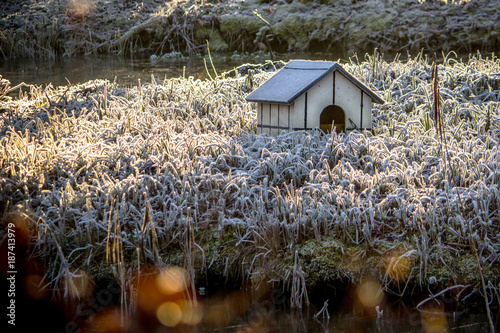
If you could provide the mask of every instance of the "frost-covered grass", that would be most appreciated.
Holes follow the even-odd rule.
[[[410,295],[410,287],[470,285],[470,289],[498,293],[500,270],[500,100],[500,59],[476,55],[462,62],[449,57],[438,67],[449,163],[441,149],[432,118],[433,101],[430,62],[424,57],[387,63],[376,56],[344,64],[345,68],[383,95],[388,103],[374,106],[374,136],[353,132],[348,135],[294,132],[274,137],[255,134],[255,107],[244,100],[252,83],[256,87],[272,74],[256,73],[252,80],[244,76],[203,81],[179,78],[160,81],[152,77],[151,81],[128,89],[100,80],[62,87],[32,87],[18,98],[5,98],[1,103],[2,115],[0,131],[0,212],[8,220],[23,221],[31,235],[31,254],[45,265],[45,281],[57,292],[71,297],[73,279],[84,271],[90,276],[113,275],[127,291],[135,287],[130,279],[148,269],[177,265],[186,267],[192,281],[203,286],[206,274],[257,285],[271,281],[289,291],[292,305],[307,303],[307,289],[327,282],[375,280],[386,293]],[[481,290],[481,274],[485,282]]]

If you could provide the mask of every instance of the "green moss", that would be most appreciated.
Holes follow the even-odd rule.
[[[210,263],[210,271],[217,275],[224,276],[226,272],[230,275],[240,268],[241,259],[241,255],[245,249],[243,245],[237,246],[237,241],[234,237],[232,228],[227,228],[221,233],[214,231],[210,233],[209,240],[198,245],[202,247],[206,262]]]
[[[456,280],[458,277],[456,269],[457,264],[456,263],[450,252],[445,250],[435,254],[431,260],[429,260],[427,267],[427,272],[419,272],[418,279],[422,278],[423,281],[427,281],[434,278],[436,282],[443,284],[447,284],[448,281]],[[421,274],[426,273],[425,277],[419,274]]]
[[[456,257],[453,262],[455,271],[458,276],[459,281],[462,283],[479,283],[480,279],[480,274],[479,265],[476,257],[471,253],[463,253]],[[486,281],[493,281],[497,280],[500,275],[499,264],[490,266],[487,261],[482,267],[482,272]]]
[[[227,14],[223,15],[219,18],[220,24],[220,29],[221,33],[239,34],[243,30],[244,30],[250,33],[256,33],[265,23],[256,16]]]
[[[229,47],[219,31],[211,28],[205,27],[201,27],[195,31],[195,39],[201,43],[207,40],[209,40],[210,50],[216,52],[224,52],[228,51]]]
[[[425,272],[419,272],[416,277],[417,281],[421,279],[426,283],[431,279],[435,280],[438,283],[445,285],[452,283],[457,284],[472,284],[474,285],[480,283],[480,272],[477,260],[474,254],[469,252],[465,252],[458,254],[454,254],[448,250],[444,249],[438,249],[432,253],[431,257],[427,263],[427,271],[425,276],[421,276]],[[483,268],[483,272],[484,278],[488,281],[495,281],[499,275],[498,265],[492,265],[492,267],[485,265]]]
[[[347,245],[332,236],[320,242],[314,239],[306,242],[297,248],[301,257],[301,261],[304,268],[308,275],[308,285],[314,286],[319,283],[331,280],[348,280],[355,282],[365,273],[367,260],[365,248],[360,245],[351,244]],[[367,269],[372,269],[375,267],[370,267]]]
[[[277,11],[274,16],[274,24],[272,24],[273,31],[281,39],[287,42],[289,49],[304,49],[313,40],[324,41],[334,36],[332,34],[339,29],[340,21],[343,15],[329,8],[322,8],[325,10],[317,11],[312,13],[292,12],[280,13]]]
[[[210,35],[209,40],[211,50],[215,51],[216,52],[224,52],[228,51],[229,47],[221,35],[218,31],[215,31]]]
[[[471,282],[479,280],[479,269],[478,265],[477,260],[473,254],[469,253],[464,253],[453,260],[450,264],[454,264],[454,268],[460,280],[464,282]]]
[[[361,22],[365,22],[365,24],[368,28],[369,31],[382,31],[388,29],[393,25],[394,19],[394,14],[387,12],[371,12],[364,14],[360,16]]]
[[[314,30],[314,26],[320,24],[320,21],[316,21],[313,17],[308,17],[302,14],[298,14],[294,15],[290,14],[277,23],[273,27],[273,31],[282,39],[286,41],[289,49],[303,49],[309,43],[310,39],[310,33]]]

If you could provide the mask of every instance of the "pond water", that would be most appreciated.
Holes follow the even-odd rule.
[[[66,85],[68,81],[74,84],[85,82],[94,79],[107,79],[111,81],[115,80],[122,85],[137,84],[138,79],[150,81],[152,73],[158,78],[171,77],[180,77],[183,73],[183,68],[186,67],[186,76],[193,75],[202,76],[201,69],[203,58],[190,58],[165,61],[152,61],[148,58],[124,58],[116,56],[109,55],[96,57],[82,57],[60,58],[53,60],[36,59],[32,60],[26,59],[3,60],[0,65],[0,74],[11,82],[13,87],[21,82],[38,85],[51,83],[55,86]]]
[[[330,309],[328,316],[321,314],[317,316],[319,309],[313,306],[304,309],[270,308],[260,304],[243,316],[224,327],[215,328],[202,322],[198,327],[200,332],[273,332],[294,333],[317,332],[345,332],[354,333],[363,332],[392,333],[407,332],[411,333],[422,332],[491,332],[485,313],[480,311],[473,311],[427,312],[419,312],[412,308],[407,308],[403,306],[386,307],[383,315],[379,317],[373,315],[366,311],[358,311],[344,308],[334,310]]]
[[[55,86],[65,85],[69,82],[73,84],[82,83],[94,79],[106,79],[122,86],[138,85],[138,78],[143,82],[150,82],[152,74],[158,79],[194,76],[195,79],[205,79],[209,77],[208,71],[212,77],[215,76],[208,56],[177,57],[174,52],[171,58],[155,60],[148,56],[123,57],[111,54],[107,55],[91,56],[62,57],[54,59],[8,59],[0,58],[0,75],[11,82],[11,88],[22,82],[28,84],[45,85],[51,83]],[[216,72],[220,74],[247,63],[260,64],[271,60],[280,60],[287,61],[293,59],[302,59],[336,61],[349,59],[349,55],[340,51],[336,53],[288,53],[271,56],[270,54],[217,54],[212,59]],[[396,55],[387,55],[382,55],[386,61],[392,61]],[[469,55],[459,54],[457,59],[466,59]],[[359,58],[361,62],[365,58],[360,54]],[[399,57],[401,61],[409,55]],[[443,59],[439,56],[438,61]]]
[[[134,327],[133,331],[148,332],[146,331],[166,332],[207,333],[211,332],[230,333],[270,332],[285,333],[327,332],[338,333],[342,332],[357,333],[395,333],[406,332],[411,333],[424,332],[428,333],[453,332],[471,333],[476,332],[491,332],[485,313],[478,308],[466,310],[442,312],[436,308],[432,311],[420,312],[404,306],[386,305],[381,316],[366,310],[339,308],[330,309],[329,314],[325,311],[321,313],[321,306],[316,307],[312,305],[301,309],[291,309],[287,307],[273,305],[269,302],[257,302],[250,305],[250,310],[238,315],[234,315],[235,310],[226,307],[222,304],[212,303],[205,307],[205,317],[197,325],[178,324],[171,330],[158,321],[156,315],[142,315],[138,317],[120,319],[119,310],[115,307],[115,316],[108,313],[97,313],[95,319],[85,326],[85,331],[92,332],[100,332],[102,322],[110,323],[113,319],[115,327]],[[242,305],[232,302],[232,308],[237,309]],[[218,317],[211,317],[211,312]]]
[[[114,55],[106,55],[90,57],[77,57],[50,59],[0,59],[0,75],[9,80],[12,87],[22,82],[39,85],[51,83],[55,86],[65,85],[69,82],[73,84],[81,83],[94,79],[106,79],[114,81],[123,86],[137,85],[140,78],[142,82],[150,82],[152,74],[157,79],[192,76],[197,79],[203,79],[208,78],[207,69],[211,76],[215,76],[209,58],[205,57],[207,68],[203,56],[177,57],[172,58],[164,60],[160,59],[151,59],[151,57],[122,57]],[[215,55],[212,60],[218,75],[246,63],[264,63],[271,59],[270,55],[262,55],[258,54],[250,55],[228,54],[228,55]],[[340,58],[330,54],[287,54],[277,58],[285,61],[293,58],[300,59],[318,59],[334,61]]]

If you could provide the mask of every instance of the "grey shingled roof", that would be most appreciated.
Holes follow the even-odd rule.
[[[246,97],[246,100],[250,102],[275,103],[291,104],[296,99],[332,72],[339,71],[365,93],[371,97],[375,103],[383,104],[384,100],[358,80],[348,73],[336,62],[297,60],[292,60],[283,68],[257,89]]]

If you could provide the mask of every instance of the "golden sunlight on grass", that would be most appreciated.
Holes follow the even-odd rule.
[[[19,206],[14,208],[14,213],[9,216],[9,222],[14,225],[14,232],[16,240],[16,246],[25,246],[30,243],[31,233],[30,227],[29,212],[22,207]],[[7,201],[7,205],[9,204]]]
[[[395,281],[406,281],[409,276],[412,266],[412,262],[409,257],[403,256],[393,256],[388,258],[386,262],[386,273],[389,277],[391,279]]]
[[[74,19],[84,19],[88,16],[91,11],[95,6],[95,5],[92,0],[70,0],[67,5],[67,9],[66,13],[68,17],[70,17]]]
[[[64,291],[68,293],[70,297],[77,298],[85,298],[91,296],[94,290],[94,284],[90,276],[84,271],[80,269],[71,269],[67,271],[63,279]]]

